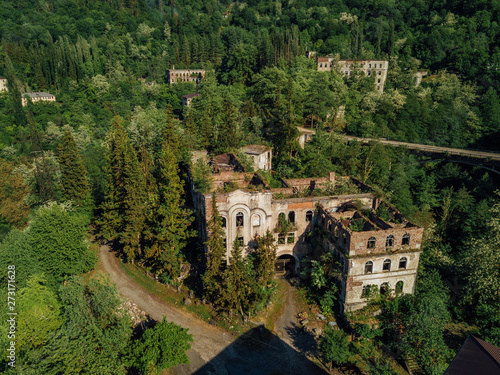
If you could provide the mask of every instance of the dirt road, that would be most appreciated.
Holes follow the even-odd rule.
[[[247,374],[251,375],[282,374],[293,375],[326,374],[319,368],[291,346],[263,327],[254,329],[237,338],[219,328],[209,325],[186,312],[171,306],[150,293],[143,287],[135,283],[124,271],[114,253],[110,251],[109,247],[105,245],[100,247],[99,253],[102,266],[116,284],[122,296],[131,300],[154,319],[161,320],[165,315],[168,320],[189,329],[189,333],[193,335],[194,341],[188,354],[191,364],[178,366],[173,369],[174,375],[182,375],[193,374],[200,375],[217,374],[232,375]]]

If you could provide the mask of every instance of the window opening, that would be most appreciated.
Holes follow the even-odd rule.
[[[376,243],[376,239],[374,237],[370,237],[368,240],[367,246],[370,250],[371,249],[375,248]]]
[[[371,261],[369,261],[365,263],[365,274],[373,273],[373,262]]]
[[[244,225],[244,214],[242,212],[238,212],[236,216],[236,226],[239,227],[243,227]]]
[[[407,267],[407,259],[408,258],[404,257],[400,259],[399,264],[399,269],[406,269]]]
[[[386,259],[385,261],[384,259],[383,266],[383,271],[390,271],[391,265],[391,261],[390,259]]]
[[[393,247],[394,245],[394,237],[393,235],[389,235],[386,240],[386,247]]]

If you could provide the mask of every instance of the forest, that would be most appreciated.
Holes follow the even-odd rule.
[[[98,238],[113,240],[124,261],[143,265],[167,285],[187,284],[195,264],[205,273],[191,286],[223,311],[244,315],[252,314],[270,300],[273,242],[264,238],[254,259],[242,261],[238,244],[234,244],[234,266],[221,270],[220,254],[205,260],[195,228],[196,217],[190,207],[189,172],[204,174],[190,164],[190,150],[206,150],[211,154],[236,151],[245,144],[265,144],[274,147],[272,179],[327,176],[329,171],[358,178],[416,223],[426,228],[416,294],[393,298],[374,296],[373,301],[382,311],[377,329],[358,322],[345,330],[357,339],[350,341],[336,330],[319,343],[325,361],[338,366],[354,363],[352,357],[369,357],[373,373],[389,373],[384,360],[361,348],[383,346],[414,359],[429,374],[442,374],[469,332],[500,346],[500,203],[497,191],[500,180],[496,174],[475,166],[433,160],[374,142],[367,145],[344,141],[342,134],[451,147],[499,151],[500,117],[500,3],[486,0],[458,1],[327,0],[320,3],[312,0],[226,2],[222,1],[104,0],[5,0],[0,3],[0,76],[7,78],[8,90],[0,93],[0,285],[7,290],[9,265],[16,264],[19,324],[29,327],[18,340],[20,368],[12,369],[2,357],[0,369],[13,374],[63,373],[71,365],[75,373],[115,374],[124,371],[155,372],[188,360],[184,352],[160,353],[158,348],[144,350],[160,337],[178,338],[188,350],[191,336],[180,327],[164,321],[136,336],[125,316],[118,314],[120,302],[116,288],[92,272],[97,262],[95,242]],[[341,59],[377,59],[390,61],[384,93],[375,90],[373,77],[317,71],[316,60],[305,57],[307,50]],[[326,261],[315,263],[310,276],[318,287],[310,289],[311,299],[328,310],[336,303],[329,291],[335,283]],[[168,69],[204,68],[207,72],[201,83],[168,83]],[[56,103],[20,103],[23,92],[44,91],[56,95]],[[315,129],[317,135],[302,150],[297,141],[299,126]],[[0,325],[0,349],[8,348],[7,325]],[[189,108],[182,107],[182,95],[199,93]],[[420,85],[415,84],[415,72],[428,72]],[[216,232],[220,219],[215,213],[211,224]],[[213,248],[221,248],[220,239],[213,237]],[[77,361],[85,353],[88,361]]]

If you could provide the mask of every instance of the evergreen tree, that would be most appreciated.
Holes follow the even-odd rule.
[[[21,94],[17,79],[15,73],[13,65],[10,59],[8,54],[5,54],[5,70],[7,81],[8,88],[12,101],[14,109],[14,124],[21,126],[25,126],[27,123],[27,118],[22,106],[22,101]]]
[[[88,207],[90,203],[90,187],[87,172],[81,156],[77,148],[76,143],[70,131],[66,130],[63,137],[62,142],[59,147],[58,153],[58,157],[60,165],[61,175],[61,182],[64,199],[69,200],[79,207]]]
[[[141,234],[144,228],[145,220],[146,188],[145,180],[135,152],[121,123],[121,117],[114,117],[113,127],[108,136],[109,148],[109,158],[107,168],[107,181],[105,201],[103,205],[103,216],[101,220],[102,234],[109,238],[118,239],[123,248],[125,256],[133,262],[136,254],[141,255]]]
[[[243,317],[244,311],[247,307],[252,289],[248,262],[242,258],[242,250],[241,243],[236,239],[234,240],[231,256],[230,264],[225,273],[224,282],[224,291],[225,301],[229,309],[234,309],[240,312]]]
[[[191,211],[184,208],[183,189],[183,183],[180,178],[177,160],[174,153],[175,141],[172,137],[172,128],[168,125],[165,131],[161,154],[158,164],[159,168],[157,179],[157,189],[158,193],[156,201],[151,206],[149,229],[147,234],[148,240],[148,246],[146,254],[153,267],[157,273],[163,273],[166,280],[178,279],[181,274],[181,266],[183,262],[182,250],[186,244],[186,240],[195,234],[189,228],[192,221]]]
[[[272,281],[274,274],[274,268],[276,260],[276,246],[274,237],[272,233],[268,230],[264,236],[258,239],[258,246],[256,254],[255,265],[256,281],[261,287],[265,287],[268,283]]]
[[[203,277],[203,282],[206,296],[214,303],[218,303],[218,302],[223,294],[223,289],[224,285],[223,274],[225,266],[225,262],[224,255],[226,251],[224,240],[224,232],[222,228],[222,219],[217,208],[216,201],[216,196],[213,192],[212,199],[212,214],[208,224],[208,240],[206,244],[208,249],[207,258],[207,268]]]

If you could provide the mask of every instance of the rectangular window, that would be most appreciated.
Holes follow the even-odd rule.
[[[239,245],[242,246],[244,245],[244,238],[242,237],[238,237],[237,240]]]
[[[281,233],[279,233],[278,236],[278,243],[279,245],[284,244],[285,244],[285,235]]]
[[[293,244],[295,241],[295,233],[288,233],[287,242],[289,244]]]

